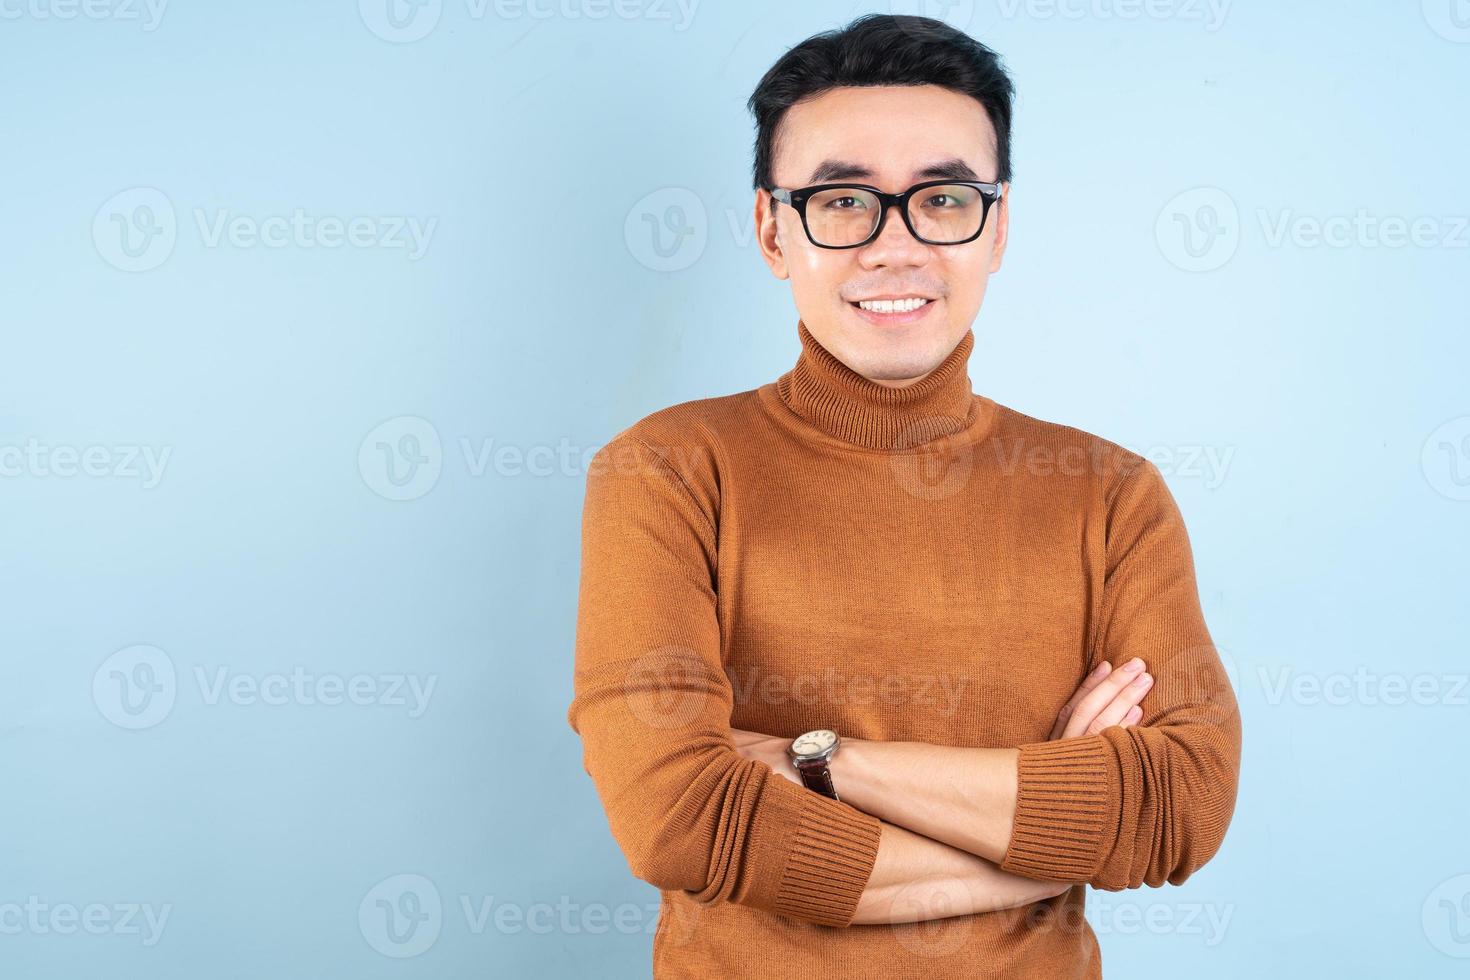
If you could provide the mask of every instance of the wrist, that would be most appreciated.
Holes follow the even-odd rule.
[[[843,800],[856,808],[863,809],[857,801],[864,797],[864,777],[867,748],[872,742],[855,738],[843,737],[841,748],[829,763],[832,780]]]

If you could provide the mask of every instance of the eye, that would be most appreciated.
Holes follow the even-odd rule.
[[[838,206],[839,202],[854,202],[861,208],[863,203],[856,197],[851,195],[844,195],[840,197],[834,198],[826,204],[826,208],[834,210],[854,210],[855,208]]]
[[[946,193],[939,193],[931,196],[926,203],[926,206],[935,206],[936,201],[947,200],[954,203],[954,198],[950,195]],[[946,205],[936,205],[942,209]],[[954,206],[952,204],[948,206]]]

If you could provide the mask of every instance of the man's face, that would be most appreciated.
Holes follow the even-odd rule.
[[[963,245],[926,245],[912,236],[897,209],[890,209],[877,238],[861,248],[831,249],[814,246],[805,233],[798,213],[758,189],[754,214],[763,255],[778,279],[790,278],[798,313],[814,337],[837,358],[863,376],[893,386],[910,383],[931,371],[949,354],[972,325],[982,303],[989,275],[999,270],[1006,241],[1009,189],[1006,185],[1004,199],[991,207],[982,235]],[[931,177],[921,175],[926,168],[958,160],[969,167],[975,180],[994,181],[997,175],[995,132],[982,105],[970,96],[934,85],[837,88],[790,108],[784,117],[775,140],[772,173],[777,187],[792,189],[818,183],[847,182],[867,184],[894,194]],[[856,305],[857,300],[894,296],[930,297],[929,304],[901,320],[867,317]]]

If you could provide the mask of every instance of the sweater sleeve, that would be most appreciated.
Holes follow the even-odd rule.
[[[1156,679],[1144,700],[1141,722],[1128,728],[1112,726],[1095,735],[1020,746],[1018,796],[1013,832],[1001,868],[1038,879],[1084,881],[1103,891],[1183,882],[1218,851],[1235,808],[1242,727],[1234,692],[1202,617],[1188,536],[1176,504],[1155,464],[1138,456],[1108,495],[1106,569],[1100,615],[1093,630],[1089,668],[1106,659],[1118,667],[1137,655]]]
[[[664,890],[685,890],[702,903],[731,902],[828,926],[849,926],[875,862],[881,832],[878,819],[788,781],[764,763],[739,756],[730,733],[733,689],[723,668],[717,604],[717,505],[701,502],[675,465],[682,454],[659,449],[626,432],[605,445],[591,461],[585,494],[573,693],[566,720],[583,741],[583,767],[592,779],[615,837],[634,875]]]

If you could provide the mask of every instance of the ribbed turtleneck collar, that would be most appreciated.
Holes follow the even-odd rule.
[[[968,330],[952,352],[927,376],[905,387],[887,387],[858,374],[820,344],[799,319],[798,332],[802,349],[795,366],[776,381],[776,391],[784,402],[804,420],[836,438],[860,446],[877,449],[905,449],[962,430],[971,423],[976,404],[966,366],[974,343],[973,330]]]

